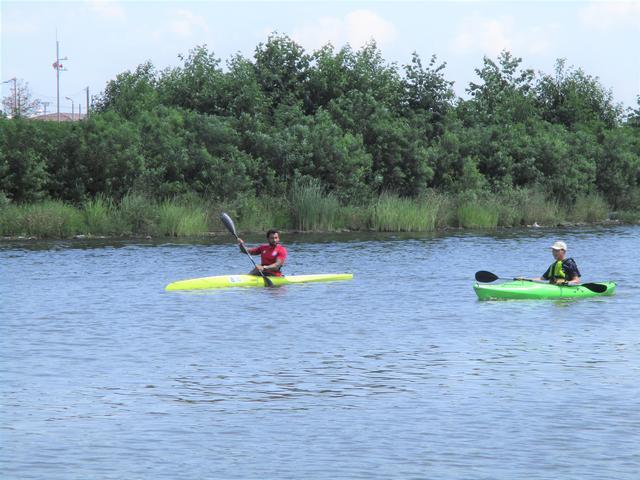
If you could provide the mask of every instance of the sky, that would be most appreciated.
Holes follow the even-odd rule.
[[[3,82],[15,77],[27,82],[34,97],[50,103],[48,112],[56,105],[56,75],[52,65],[55,59],[57,37],[65,71],[60,74],[61,111],[71,112],[71,103],[66,97],[84,105],[87,86],[92,96],[103,91],[108,81],[146,61],[151,61],[159,70],[180,65],[179,55],[203,44],[225,63],[236,52],[251,58],[258,43],[265,42],[271,32],[287,34],[310,52],[329,42],[338,47],[348,44],[357,49],[370,39],[375,39],[386,61],[403,65],[409,63],[413,52],[417,52],[426,64],[433,53],[446,64],[445,77],[452,81],[457,95],[465,97],[469,82],[478,81],[474,69],[482,67],[483,55],[495,59],[501,50],[506,49],[523,60],[522,66],[549,74],[553,74],[556,58],[566,58],[567,65],[582,69],[589,75],[596,76],[624,107],[636,107],[640,88],[640,0],[616,2],[546,1],[517,2],[505,1],[321,1],[197,1],[54,1],[46,2],[0,0],[0,74]],[[10,93],[10,83],[2,83],[2,98]]]

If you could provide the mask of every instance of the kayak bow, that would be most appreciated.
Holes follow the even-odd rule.
[[[521,281],[515,280],[496,285],[489,285],[476,283],[473,287],[477,295],[480,300],[503,299],[556,299],[579,298],[585,298],[597,296],[609,296],[614,294],[616,287],[616,282],[596,282],[600,285],[606,286],[606,290],[602,293],[597,293],[585,287],[578,285],[561,286],[545,283],[540,283],[529,281]]]
[[[171,283],[165,287],[166,291],[188,290],[209,289],[235,287],[264,287],[265,283],[262,277],[251,275],[239,274],[241,275],[228,275],[205,277],[178,281]],[[272,281],[274,286],[279,286],[291,284],[318,282],[326,282],[346,280],[352,280],[353,274],[340,273],[342,274],[326,274],[296,275],[280,277],[271,276],[267,278]]]

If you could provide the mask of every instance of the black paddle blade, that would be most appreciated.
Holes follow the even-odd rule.
[[[476,281],[485,283],[489,283],[494,281],[498,279],[499,277],[492,273],[487,271],[480,271],[476,272],[475,277]]]
[[[273,282],[269,279],[269,277],[263,274],[263,276],[262,274],[265,284],[266,287],[274,287],[274,286]]]
[[[603,284],[595,283],[586,283],[580,285],[584,287],[595,293],[602,293],[606,292],[607,288],[607,286]]]
[[[233,221],[226,213],[222,212],[220,216],[220,218],[222,222],[230,233],[232,233],[236,238],[237,236],[236,229]]]

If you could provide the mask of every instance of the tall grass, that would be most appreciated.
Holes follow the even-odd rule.
[[[42,238],[67,238],[84,231],[84,221],[82,213],[77,209],[60,201],[54,200],[50,200],[30,205],[17,205],[11,204],[0,209],[0,226],[3,235],[24,236],[32,236]]]
[[[155,228],[156,233],[160,235],[171,236],[193,236],[205,234],[208,230],[208,213],[203,209],[201,205],[196,205],[191,203],[181,204],[179,200],[174,199],[164,201],[159,205],[158,216],[158,222]]]
[[[343,229],[354,231],[364,231],[370,229],[373,206],[369,205],[346,205],[340,207],[339,214],[339,223]]]
[[[271,228],[288,228],[291,223],[291,217],[289,213],[289,206],[286,198],[279,198],[262,196],[260,197],[247,197],[239,200],[238,205],[235,209],[238,217],[238,222],[236,222],[238,229],[245,232],[264,232]]]
[[[624,223],[633,224],[640,224],[640,211],[626,210],[616,212],[615,218],[619,221]]]
[[[117,213],[119,217],[121,229],[121,233],[148,235],[154,233],[159,216],[157,203],[152,199],[140,194],[134,193],[124,195],[117,209]]]
[[[556,225],[563,221],[560,207],[557,201],[546,198],[544,192],[533,188],[525,189],[513,189],[490,197],[488,201],[498,211],[498,226],[523,226],[536,224],[542,226],[547,226]]]
[[[468,228],[494,228],[498,226],[499,213],[495,203],[491,201],[482,201],[464,200],[457,208],[456,214],[459,227]]]
[[[335,195],[331,193],[325,193],[320,182],[314,179],[310,179],[305,181],[298,181],[294,182],[289,194],[290,202],[290,211],[294,228],[301,231],[334,231],[341,228],[340,221],[340,205]]]
[[[443,194],[432,192],[419,198],[405,198],[389,192],[383,193],[369,203],[360,205],[341,205],[333,194],[326,193],[318,181],[308,180],[294,183],[287,196],[275,197],[246,197],[215,204],[193,194],[160,201],[135,193],[128,194],[118,203],[103,197],[98,197],[77,207],[58,201],[51,200],[32,204],[14,204],[5,196],[0,195],[0,236],[30,236],[42,238],[68,238],[77,234],[110,235],[196,236],[215,230],[223,233],[224,228],[218,219],[221,209],[230,213],[240,232],[263,232],[269,228],[294,229],[301,231],[318,231],[361,230],[418,232],[450,227],[473,228],[490,228],[534,225],[553,226],[566,221],[594,223],[605,221],[609,215],[609,207],[604,198],[596,194],[580,196],[573,205],[562,205],[545,197],[544,192],[534,189],[515,189],[497,194],[466,192],[459,194]],[[635,207],[615,213],[615,218],[628,223],[640,222],[640,214]]]
[[[387,192],[380,195],[372,208],[370,224],[372,229],[379,231],[403,231],[407,232],[422,231],[430,231],[435,229],[438,214],[441,202],[439,196],[433,195],[416,199],[403,198],[391,193]]]
[[[83,206],[83,210],[86,228],[87,233],[102,235],[113,234],[119,231],[117,218],[114,209],[113,201],[102,197],[98,197],[88,201]]]
[[[609,207],[605,200],[597,193],[578,196],[572,209],[570,217],[573,221],[590,223],[601,222],[608,219],[609,215]]]
[[[521,212],[523,225],[530,225],[537,224],[543,226],[549,226],[556,225],[564,220],[564,215],[562,215],[560,204],[555,200],[547,199],[543,192],[535,190],[521,190],[521,197],[518,205]]]

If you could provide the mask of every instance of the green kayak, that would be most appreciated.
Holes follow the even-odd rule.
[[[615,294],[616,282],[598,282],[597,285],[601,285],[607,288],[601,293],[597,293],[587,287],[579,285],[575,286],[559,286],[546,283],[540,283],[529,281],[510,281],[500,284],[494,285],[482,284],[478,283],[474,284],[474,289],[477,295],[480,300],[503,299],[560,299],[583,298],[599,296],[607,296]]]
[[[265,287],[264,279],[260,276],[241,274],[239,275],[228,275],[205,277],[178,281],[171,283],[165,287],[165,291],[190,290],[209,289],[235,287]],[[269,278],[275,286],[279,286],[291,284],[318,282],[327,282],[345,280],[351,280],[354,274],[341,273],[339,274],[324,274],[296,275],[280,277],[270,276]]]

